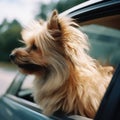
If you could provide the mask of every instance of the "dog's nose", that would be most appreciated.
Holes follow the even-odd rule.
[[[12,61],[13,60],[15,59],[15,54],[10,54],[9,57]]]

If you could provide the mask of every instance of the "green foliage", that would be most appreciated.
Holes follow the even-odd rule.
[[[54,0],[50,3],[48,4],[40,4],[39,11],[39,12],[36,16],[36,18],[39,18],[46,19],[49,14],[50,14],[52,10],[57,9],[59,13],[60,13],[70,8],[83,2],[88,1],[86,0],[59,0],[58,2],[54,2],[56,1]]]
[[[4,20],[2,24],[0,26],[0,61],[8,61],[9,59],[9,55],[12,50],[17,47],[20,46],[20,42],[17,41],[20,39],[21,39],[20,33],[21,29],[21,25],[15,20],[14,20],[10,23],[6,21],[8,20]]]

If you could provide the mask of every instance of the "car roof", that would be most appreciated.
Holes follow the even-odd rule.
[[[89,0],[89,1],[84,2],[73,7],[61,13],[61,15],[67,15],[73,12],[73,11],[77,11],[76,10],[84,8],[84,7],[92,5],[99,2],[104,1],[102,0],[95,0],[97,1],[93,0]]]
[[[67,15],[73,18],[77,19],[77,21],[82,22],[83,22],[97,18],[106,16],[107,15],[111,15],[120,14],[120,0],[113,0],[107,1],[99,0],[93,1],[95,0],[91,0],[86,2],[85,2],[74,7],[65,11],[66,12],[61,13],[60,16],[64,16]]]

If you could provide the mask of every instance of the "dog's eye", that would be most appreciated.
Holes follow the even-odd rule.
[[[36,50],[37,49],[36,45],[33,44],[31,48],[32,50]]]

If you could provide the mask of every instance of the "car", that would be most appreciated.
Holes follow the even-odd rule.
[[[98,0],[93,2],[89,1],[86,2],[76,6],[60,14],[63,15],[67,15],[71,17],[76,20],[76,21],[80,26],[80,30],[87,34],[90,41],[90,52],[89,54],[94,58],[99,60],[102,64],[107,65],[105,64],[110,64],[114,66],[116,72],[115,72],[108,88],[104,96],[97,113],[94,119],[97,120],[120,120],[120,114],[119,116],[120,110],[120,94],[119,90],[120,78],[120,64],[119,66],[120,60],[120,7],[120,1],[118,0],[114,0],[104,1]],[[34,75],[25,75],[19,72],[17,72],[15,77],[12,83],[8,89],[5,94],[0,97],[0,119],[3,120],[70,120],[74,119],[83,120],[89,120],[89,118],[78,116],[68,116],[63,113],[59,111],[49,117],[43,114],[41,109],[37,105],[34,101],[32,94],[32,83],[34,79]]]

